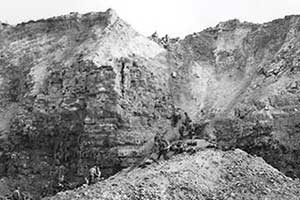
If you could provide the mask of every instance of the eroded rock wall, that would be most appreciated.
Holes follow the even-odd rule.
[[[298,75],[299,61],[299,34],[300,27],[299,16],[289,16],[262,25],[245,23],[234,20],[222,23],[217,26],[192,35],[188,36],[175,47],[175,57],[183,57],[182,61],[175,70],[179,76],[176,85],[177,104],[185,108],[196,122],[205,119],[212,119],[211,125],[207,128],[217,136],[220,146],[225,149],[239,147],[250,153],[261,156],[268,162],[292,177],[300,176],[297,167],[299,161],[298,126],[299,114]]]
[[[171,122],[171,117],[177,106],[187,113],[197,125],[207,121],[211,122],[201,134],[214,135],[219,143],[219,147],[225,150],[238,147],[250,153],[262,156],[266,161],[291,176],[300,176],[297,167],[299,160],[299,126],[299,82],[299,34],[300,27],[299,16],[291,16],[261,25],[231,20],[167,45],[165,49],[134,31],[129,25],[118,17],[112,9],[102,13],[76,14],[25,23],[15,26],[3,25],[0,31],[0,79],[1,111],[0,126],[1,154],[0,173],[10,187],[15,188],[18,184],[35,195],[50,195],[57,192],[57,177],[63,174],[72,189],[83,182],[89,168],[94,165],[99,165],[105,178],[123,168],[130,166],[143,156],[141,151],[157,132],[168,130],[168,134],[178,134]]]
[[[1,177],[11,190],[20,185],[23,191],[28,191],[35,197],[51,195],[57,192],[62,188],[57,188],[59,176],[64,175],[69,188],[74,188],[83,183],[90,167],[99,164],[104,177],[111,175],[123,168],[129,166],[140,156],[137,152],[141,145],[153,137],[157,128],[155,125],[161,118],[163,123],[169,100],[169,96],[165,77],[155,68],[159,68],[159,64],[150,62],[149,59],[164,51],[161,47],[135,32],[111,10],[104,13],[92,13],[84,15],[76,14],[21,24],[15,27],[9,27],[1,32],[0,40],[3,45],[1,49],[1,112],[3,116],[1,120]]]

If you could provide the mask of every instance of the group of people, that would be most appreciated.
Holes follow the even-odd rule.
[[[20,187],[17,187],[11,194],[4,197],[0,197],[0,200],[30,200],[34,199],[28,194],[23,192],[22,193]]]
[[[170,116],[171,121],[171,125],[174,127],[178,127],[178,131],[180,135],[180,139],[185,139],[187,138],[192,139],[195,134],[195,127],[191,119],[188,115],[187,112],[183,112],[180,108],[174,108],[174,111],[171,117]]]
[[[192,154],[196,152],[197,146],[197,140],[200,140],[198,139],[181,139],[171,143],[161,135],[156,135],[154,141],[154,152],[157,156],[155,160],[155,158],[150,158],[156,162],[160,160],[161,156],[164,160],[168,160],[169,159],[169,155],[175,155],[180,154],[185,152],[188,153]],[[216,147],[216,145],[212,143],[213,144],[208,145],[208,147]]]
[[[55,174],[55,180],[53,183],[54,185],[50,188],[54,190],[53,192],[49,192],[49,188],[45,188],[45,195],[50,194],[54,192],[56,193],[58,192],[76,188],[84,184],[89,185],[95,184],[96,183],[101,180],[101,172],[99,167],[98,166],[94,166],[89,169],[84,178],[84,181],[83,181],[79,183],[70,183],[66,178],[66,168],[62,165],[58,167],[57,168]]]
[[[154,144],[152,152],[154,152],[158,156],[154,160],[156,163],[161,157],[165,160],[169,159],[169,155],[174,155],[186,152],[189,153],[194,153],[197,145],[195,141],[200,138],[197,138],[197,133],[202,131],[207,124],[206,122],[198,127],[194,124],[193,124],[191,119],[186,112],[181,111],[183,110],[179,109],[175,109],[171,117],[170,116],[171,121],[171,125],[175,128],[177,128],[179,133],[179,139],[171,143],[165,138],[164,134],[157,132],[154,138]],[[216,147],[215,143],[210,145],[213,147]]]
[[[170,118],[172,126],[178,130],[179,134],[179,139],[171,143],[165,137],[165,133],[157,132],[154,138],[154,144],[152,152],[154,151],[157,157],[151,160],[155,161],[153,162],[158,162],[162,157],[164,160],[168,160],[170,155],[180,154],[185,152],[190,153],[195,153],[195,149],[193,147],[197,144],[193,142],[185,142],[188,140],[193,141],[195,134],[195,127],[191,119],[186,112],[184,112],[179,108],[175,109]],[[87,176],[85,178],[85,185],[91,185],[96,183],[101,180],[101,172],[99,166],[94,166],[89,169]],[[65,169],[63,166],[59,166],[56,171],[57,177],[57,182],[56,186],[59,192],[67,189],[68,182],[65,179]],[[17,200],[23,200],[27,199],[18,187],[8,199]]]
[[[168,48],[170,41],[170,39],[167,33],[164,37],[160,38],[159,37],[157,33],[158,32],[154,32],[151,36],[151,39],[157,43],[161,45],[165,48]]]
[[[98,166],[94,166],[88,170],[90,171],[85,179],[85,183],[88,185],[91,185],[96,183],[101,180],[101,172],[99,167]],[[6,197],[0,197],[0,200],[30,200],[33,198],[30,196],[26,194],[28,193],[21,192],[21,191],[20,187],[17,187],[11,194]],[[64,171],[65,171],[63,166],[59,166],[61,167],[58,167],[57,176],[57,182],[56,187],[57,191],[62,191],[66,189],[68,189],[67,186],[67,182],[65,179]]]

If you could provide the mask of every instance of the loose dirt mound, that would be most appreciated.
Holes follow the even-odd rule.
[[[155,164],[143,169],[138,168],[128,173],[124,171],[104,181],[89,187],[82,187],[74,191],[69,191],[60,193],[53,197],[47,199],[63,200],[80,199],[84,200],[93,199],[103,199],[107,200],[128,199],[137,200],[147,199],[151,200],[160,199],[260,199],[299,199],[300,191],[300,183],[285,176],[280,172],[269,165],[261,158],[251,156],[241,150],[232,151],[206,150],[191,156],[187,154],[173,158],[169,161],[165,161]]]

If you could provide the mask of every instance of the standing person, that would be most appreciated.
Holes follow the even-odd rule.
[[[65,175],[66,169],[64,166],[65,165],[59,165],[61,166],[57,166],[55,170],[55,180],[54,184],[56,184],[52,187],[58,192],[64,190],[66,185]]]
[[[154,139],[155,145],[157,147],[158,151],[158,155],[157,160],[159,160],[162,155],[165,160],[169,159],[168,158],[167,153],[168,153],[169,149],[170,146],[168,141],[158,134],[157,134]]]
[[[191,129],[191,125],[192,121],[190,117],[188,116],[187,112],[184,112],[185,119],[184,124],[186,126],[187,130]]]
[[[156,42],[158,42],[159,39],[158,34],[156,31],[151,35],[152,40]]]
[[[178,123],[182,118],[180,111],[180,109],[178,108],[174,109],[176,108],[173,108],[173,112],[171,118],[171,125],[174,127],[176,127]]]
[[[101,172],[99,167],[97,166],[93,166],[95,167],[90,168],[89,173],[89,175],[87,179],[87,184],[90,185],[95,183],[99,181],[101,176]]]
[[[12,200],[24,200],[23,196],[20,191],[20,187],[17,187],[17,189],[13,191],[12,196]]]

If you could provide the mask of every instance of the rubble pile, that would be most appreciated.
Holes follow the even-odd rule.
[[[138,168],[128,173],[123,171],[110,178],[89,187],[81,187],[74,191],[68,191],[47,199],[63,200],[74,199],[81,199],[85,200],[90,199],[155,199],[298,199],[300,185],[299,180],[295,181],[285,176],[277,170],[271,167],[260,158],[251,156],[239,149],[233,151],[205,150],[192,155],[187,154],[177,156],[168,161],[161,162],[147,167],[143,169]]]

